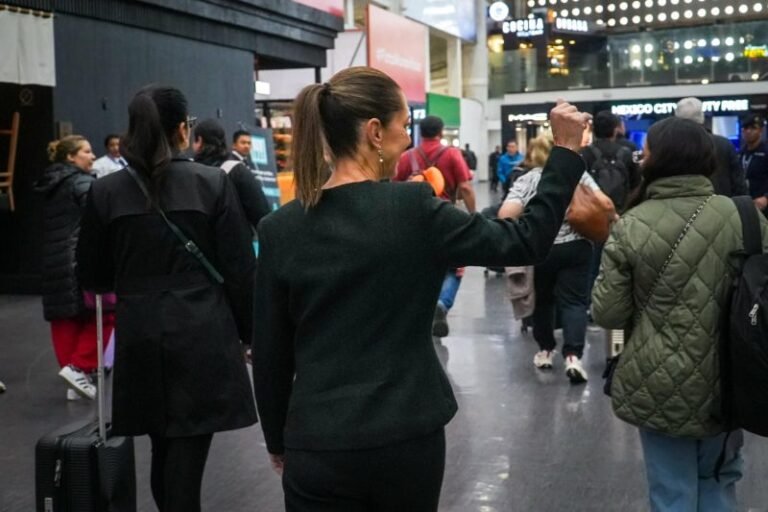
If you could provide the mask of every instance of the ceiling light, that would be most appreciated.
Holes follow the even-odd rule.
[[[683,62],[685,62],[683,63],[689,65],[693,63],[693,57],[689,55],[687,57],[686,55]]]
[[[660,22],[662,22],[666,21],[667,17],[667,14],[663,12],[660,12],[657,17]]]
[[[624,26],[628,24],[629,22],[628,18],[626,17],[622,17],[619,21],[620,24]]]
[[[759,74],[755,73],[751,75],[751,79],[756,81],[757,80],[759,79]]]
[[[748,6],[745,4],[741,4],[739,7],[739,13],[744,14],[748,12]]]
[[[670,0],[670,3],[673,5],[677,5],[679,4],[679,0]]]
[[[657,4],[662,7],[666,5],[667,1],[668,0],[657,0]]]
[[[681,49],[680,48],[680,43],[677,41],[675,41],[673,46],[675,50]]]
[[[726,61],[730,62],[734,60],[735,56],[734,53],[730,52],[725,55],[725,57]]]
[[[710,43],[712,47],[716,47],[720,46],[720,39],[718,38],[713,38]]]
[[[596,6],[595,7],[595,12],[599,14],[603,12],[603,7],[602,5],[598,5]]]
[[[528,2],[528,6],[532,8],[535,7],[536,3],[535,0],[529,0]]]
[[[636,59],[631,62],[631,68],[640,69],[641,67],[641,61],[638,59]]]
[[[706,46],[706,40],[702,39],[700,39],[699,41],[698,39],[697,46],[701,48],[702,48]]]
[[[621,2],[619,5],[619,9],[623,11],[626,11],[628,8],[628,4],[625,2]]]
[[[675,58],[674,60],[675,64],[680,64],[680,58]]]
[[[564,17],[568,17],[568,11],[567,9],[563,9],[560,13],[561,16]]]
[[[653,6],[653,0],[646,0],[645,3],[645,7],[648,8],[652,8]]]
[[[704,62],[704,58],[703,56],[699,56],[697,59],[697,62],[702,63]]]
[[[674,20],[678,20],[680,17],[679,13],[677,11],[673,11],[670,16],[671,19]]]
[[[652,67],[653,63],[653,60],[651,58],[647,58],[644,63],[646,67]]]
[[[604,20],[600,19],[598,19],[597,22],[598,25],[603,25],[605,24]]]
[[[592,11],[592,8],[589,6],[588,6],[584,8],[584,14],[587,15],[591,15]]]
[[[720,58],[719,56],[712,56],[711,58],[712,62],[719,62]]]
[[[638,15],[636,15],[632,17],[632,20],[633,24],[639,24],[641,20],[641,17]]]
[[[616,5],[612,3],[610,4],[608,4],[607,10],[610,12],[614,12],[616,9]]]
[[[709,80],[705,78],[701,80],[701,84],[705,85],[709,84]]]
[[[612,27],[616,25],[616,20],[612,18],[608,20],[607,24]]]
[[[693,16],[693,12],[690,10],[686,10],[684,13],[684,17],[687,19],[691,19]]]
[[[760,3],[755,3],[753,6],[754,11],[757,12],[761,12],[763,8],[762,4]]]
[[[734,7],[731,5],[729,5],[725,7],[724,11],[726,15],[732,15],[734,12]]]
[[[579,8],[575,8],[571,10],[571,12],[574,17],[578,17],[580,15],[580,11],[581,12]]]
[[[712,16],[719,16],[720,12],[720,8],[718,7],[713,7],[710,12]]]
[[[740,37],[739,42],[741,44],[745,44],[745,39],[744,37]]]
[[[650,53],[654,51],[654,47],[653,44],[649,43],[645,45],[644,49],[646,53]]]
[[[641,4],[639,0],[634,0],[632,3],[632,8],[635,9],[639,9],[641,6]]]
[[[653,15],[651,14],[647,14],[645,17],[645,22],[648,23],[652,23],[654,19]]]
[[[725,44],[728,46],[733,46],[734,42],[735,42],[733,37],[727,37],[725,40]]]
[[[698,17],[703,18],[707,16],[707,10],[702,8],[697,11],[697,13]]]
[[[687,40],[686,40],[684,44],[684,48],[687,50],[688,50],[692,49],[694,45],[693,41]]]
[[[641,50],[641,48],[639,44],[633,44],[630,49],[632,53],[639,53]]]

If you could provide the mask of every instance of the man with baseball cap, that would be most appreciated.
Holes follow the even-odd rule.
[[[741,120],[742,137],[744,144],[739,158],[748,183],[749,193],[758,208],[766,214],[768,205],[768,146],[763,139],[763,129],[765,125],[765,121],[762,116],[755,114],[750,114]]]
[[[732,197],[748,194],[743,170],[736,151],[733,145],[727,138],[709,132],[714,144],[717,163],[717,171],[710,177],[716,194]],[[687,97],[678,102],[675,114],[678,117],[691,120],[701,125],[705,125],[705,117],[701,100],[694,97]]]

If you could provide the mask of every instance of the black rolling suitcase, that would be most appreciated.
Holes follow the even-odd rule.
[[[99,363],[98,374],[98,419],[64,427],[43,437],[38,441],[35,452],[36,512],[136,512],[136,484],[133,440],[129,437],[112,437],[105,420],[105,399],[101,296],[97,294],[96,303]]]

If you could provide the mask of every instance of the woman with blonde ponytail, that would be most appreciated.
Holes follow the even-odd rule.
[[[67,384],[67,400],[76,400],[81,397],[95,399],[97,391],[89,375],[96,370],[97,358],[96,318],[94,312],[86,308],[82,288],[75,272],[75,251],[80,231],[81,218],[85,205],[87,193],[95,179],[92,168],[95,158],[88,140],[79,135],[71,135],[49,143],[48,153],[51,164],[36,185],[36,190],[44,196],[44,231],[42,276],[44,317],[50,323],[53,346],[60,368],[59,374]],[[104,320],[104,333],[107,338],[112,330],[112,314],[106,314]]]
[[[470,265],[491,266],[527,265],[543,259],[551,246],[585,165],[577,153],[587,116],[566,103],[559,104],[550,116],[557,145],[542,175],[539,191],[520,220],[492,220],[466,213],[435,197],[427,183],[389,183],[400,155],[409,145],[409,109],[403,92],[391,78],[374,68],[356,67],[340,71],[325,84],[307,86],[296,99],[294,114],[294,167],[298,199],[266,217],[260,224],[260,261],[257,281],[253,379],[268,452],[275,470],[282,474],[287,511],[371,510],[425,512],[437,511],[445,460],[444,427],[458,408],[432,343],[431,330],[434,307],[447,268]]]

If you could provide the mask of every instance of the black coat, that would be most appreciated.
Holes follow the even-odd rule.
[[[44,195],[43,253],[42,270],[43,300],[44,318],[49,321],[59,319],[74,318],[84,312],[82,292],[77,279],[75,269],[75,251],[80,230],[80,222],[88,191],[95,180],[94,176],[71,164],[55,163],[46,169],[42,177],[36,184],[35,189]]]
[[[426,184],[361,182],[324,190],[318,205],[306,211],[296,200],[265,217],[259,228],[261,252],[256,291],[256,334],[254,340],[254,384],[267,447],[271,453],[280,453],[286,448],[301,450],[341,450],[375,448],[430,434],[448,423],[458,407],[433,345],[430,326],[446,269],[469,265],[490,266],[527,265],[542,261],[549,252],[575,188],[584,171],[584,162],[576,153],[554,147],[535,196],[519,221],[486,218],[478,214],[470,215],[437,198]]]
[[[710,178],[714,186],[715,193],[721,195],[732,197],[748,194],[747,186],[743,170],[736,151],[734,147],[729,140],[724,137],[717,135],[711,135],[715,148],[715,154],[717,161],[717,170]]]
[[[190,436],[244,427],[256,422],[254,402],[240,343],[252,338],[253,279],[255,264],[250,231],[231,182],[222,171],[184,160],[174,160],[166,171],[160,202],[169,218],[197,245],[226,280],[224,286],[215,283],[196,258],[186,251],[156,211],[147,209],[145,198],[127,171],[116,172],[96,181],[89,196],[78,248],[79,273],[85,289],[107,290],[114,288],[118,298],[116,310],[116,351],[113,394],[113,429],[117,435],[155,434],[170,437]]]

